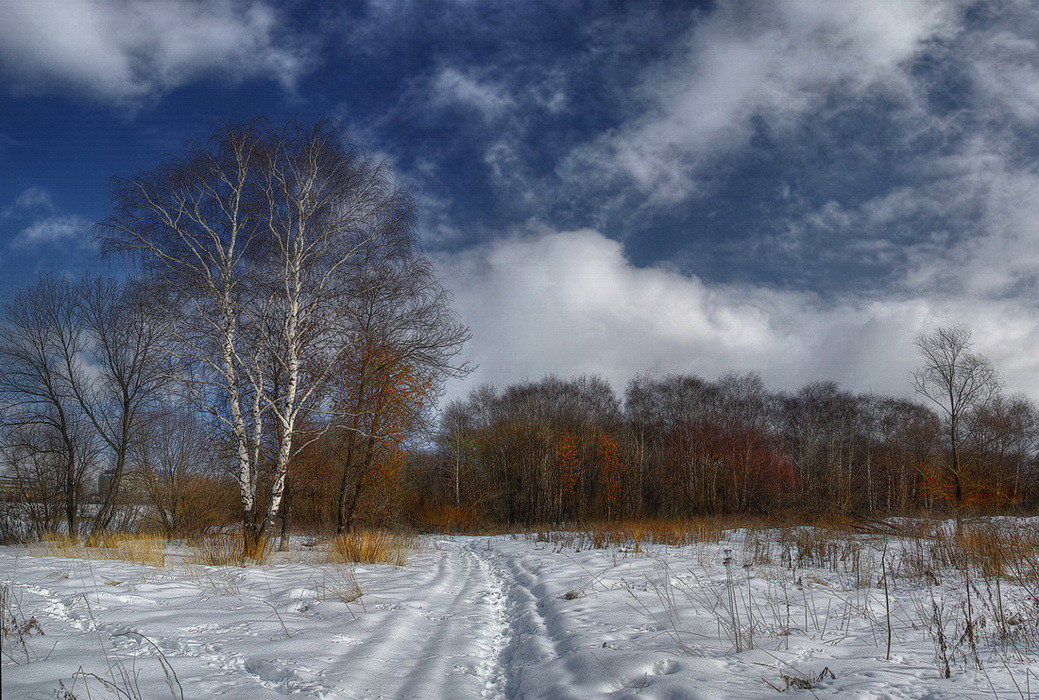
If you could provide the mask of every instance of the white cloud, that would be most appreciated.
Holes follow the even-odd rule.
[[[31,186],[20,193],[11,206],[5,211],[13,213],[22,212],[47,211],[54,211],[54,206],[50,194],[45,190],[37,186]]]
[[[480,116],[483,121],[490,123],[502,116],[515,105],[510,95],[499,85],[490,80],[484,79],[453,67],[443,67],[433,75],[428,84],[429,100],[432,105],[439,108],[458,107],[472,111]]]
[[[1014,388],[1039,396],[1039,316],[1019,301],[980,298],[897,295],[868,299],[850,297],[824,301],[812,295],[744,285],[715,285],[659,267],[637,268],[625,258],[621,244],[589,229],[506,238],[474,250],[442,256],[437,263],[444,282],[455,292],[459,311],[474,333],[467,353],[481,366],[471,378],[450,388],[452,398],[481,382],[502,383],[534,378],[553,372],[568,376],[592,372],[602,374],[619,388],[639,371],[690,372],[712,377],[731,370],[760,372],[773,387],[788,389],[818,379],[833,379],[853,389],[908,394],[909,373],[917,361],[912,339],[924,329],[938,324],[965,324],[974,328],[979,349],[991,355]]]
[[[980,31],[966,33],[962,36],[963,52],[970,57],[968,72],[972,86],[978,97],[977,108],[1003,120],[1009,118],[1033,128],[1039,121],[1039,14],[1034,3],[1027,0],[1005,0],[986,7],[993,18],[989,26]]]
[[[952,294],[994,299],[1009,297],[1039,301],[1039,179],[1034,158],[1017,159],[1020,152],[1004,140],[980,130],[947,155],[920,154],[915,157],[913,184],[897,187],[855,206],[831,201],[802,215],[768,243],[768,249],[804,266],[812,261],[873,262],[890,265],[897,275],[884,280],[914,294]]]
[[[91,245],[90,230],[90,223],[81,216],[68,214],[49,216],[35,220],[12,238],[9,245],[12,250],[26,250],[48,245],[85,247]]]
[[[8,242],[7,249],[11,251],[28,251],[44,246],[54,246],[84,248],[93,246],[89,223],[83,216],[61,213],[54,204],[49,191],[37,186],[31,186],[22,191],[11,204],[0,211],[0,220],[23,226]]]
[[[21,192],[12,203],[0,212],[0,218],[7,219],[15,217],[22,217],[44,213],[54,212],[55,208],[49,192],[37,186],[30,186]]]
[[[872,1],[784,0],[770,3],[725,2],[694,25],[687,49],[675,58],[646,72],[637,95],[644,107],[616,131],[576,150],[561,170],[581,172],[580,163],[629,177],[643,190],[664,201],[678,201],[697,191],[700,172],[716,163],[716,157],[747,146],[759,123],[780,134],[814,116],[829,95],[840,94],[846,99],[882,92],[912,101],[912,87],[905,72],[907,64],[929,40],[952,33],[957,24],[954,5],[927,0]]]
[[[234,81],[261,75],[291,86],[308,66],[307,52],[284,39],[278,14],[266,3],[258,0],[210,0],[204,3],[187,0],[6,0],[0,3],[0,43],[5,48],[0,57],[0,68],[14,91],[37,92],[70,88],[102,100],[134,104],[206,75]]]

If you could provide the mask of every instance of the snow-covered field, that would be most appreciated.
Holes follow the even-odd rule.
[[[913,575],[882,539],[873,538],[821,558],[831,563],[814,567],[784,559],[768,532],[750,537],[738,530],[721,543],[593,550],[521,536],[423,537],[406,565],[343,566],[305,561],[306,552],[292,553],[297,562],[243,568],[195,566],[172,560],[161,568],[123,562],[36,556],[19,547],[0,547],[0,576],[7,591],[7,611],[24,633],[8,629],[3,646],[3,698],[91,697],[200,698],[215,696],[249,699],[294,694],[323,698],[380,697],[420,698],[541,697],[755,698],[777,694],[886,698],[1028,697],[1039,692],[1039,658],[1031,636],[1039,610],[1022,587],[1005,579],[990,596],[991,580],[973,581],[971,645],[964,628],[966,586],[962,577],[946,573]],[[891,622],[890,661],[887,657],[888,610]],[[950,662],[950,678],[944,678],[944,658]]]

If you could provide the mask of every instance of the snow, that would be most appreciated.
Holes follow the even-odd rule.
[[[935,583],[894,573],[889,580],[892,627],[891,660],[886,660],[886,609],[878,559],[885,542],[866,540],[854,567],[805,568],[753,556],[762,544],[737,531],[727,541],[679,547],[649,546],[640,551],[588,549],[521,536],[423,537],[406,566],[318,564],[318,552],[292,552],[295,561],[243,568],[198,566],[174,561],[161,568],[124,562],[36,556],[21,547],[0,547],[0,575],[18,620],[36,619],[43,632],[4,638],[2,690],[5,698],[53,697],[62,687],[82,697],[105,697],[102,678],[145,698],[192,697],[263,698],[291,694],[322,698],[384,697],[395,698],[542,697],[757,698],[783,691],[792,695],[885,698],[1027,697],[1039,684],[1039,657],[1031,648],[989,645],[992,615],[981,598],[973,601],[989,626],[976,661],[968,657],[952,619],[963,604],[963,582],[948,574]],[[941,673],[932,618],[935,606],[946,616],[952,652],[950,679]],[[1019,586],[1004,581],[999,594],[1016,614],[1036,616]]]

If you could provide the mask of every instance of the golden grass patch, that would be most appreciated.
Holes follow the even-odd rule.
[[[388,563],[398,565],[406,565],[409,551],[414,547],[414,537],[379,529],[359,529],[339,535],[330,540],[328,548],[328,561],[335,563]]]
[[[152,534],[125,532],[107,532],[89,535],[83,542],[65,533],[47,533],[36,545],[30,548],[30,553],[39,556],[52,556],[59,557],[126,561],[160,567],[165,566],[165,541],[162,537]]]

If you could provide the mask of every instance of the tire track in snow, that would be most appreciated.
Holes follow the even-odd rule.
[[[505,627],[503,592],[483,562],[468,545],[460,547],[454,542],[441,542],[449,548],[444,556],[465,577],[448,604],[440,608],[441,618],[429,635],[418,658],[419,662],[408,676],[399,697],[457,697],[465,690],[458,685],[473,685],[467,681],[475,677],[482,685],[482,697],[502,697],[499,662]]]
[[[400,607],[384,610],[376,617],[370,609],[365,615],[374,617],[372,634],[348,652],[341,655],[339,663],[351,669],[351,675],[354,682],[361,681],[370,684],[360,688],[354,683],[341,689],[349,697],[401,697],[396,684],[400,682],[400,670],[403,665],[415,662],[418,650],[414,648],[421,634],[427,599],[422,598]],[[451,571],[446,556],[441,558],[434,575],[416,586],[416,591],[437,591],[450,584],[457,575]],[[390,674],[384,673],[390,665]]]
[[[452,697],[502,697],[504,686],[499,661],[505,638],[505,601],[501,587],[481,558],[468,546],[455,541],[440,541],[440,555],[436,573],[432,578],[416,584],[403,606],[381,610],[366,626],[371,634],[362,642],[340,656],[337,663],[351,669],[350,677],[356,682],[340,686],[339,692],[351,697],[433,698]],[[369,608],[367,616],[376,612]]]
[[[489,637],[493,653],[488,657],[484,672],[484,698],[505,698],[508,684],[508,668],[506,654],[512,639],[512,628],[509,615],[510,602],[508,598],[506,581],[489,561],[478,553],[473,543],[468,543],[466,547],[467,552],[477,564],[483,577],[490,585],[492,592],[488,600],[491,606],[491,623]]]
[[[499,660],[500,674],[499,696],[508,698],[567,697],[570,693],[572,679],[563,661],[563,654],[567,649],[567,634],[559,623],[554,603],[546,588],[526,566],[522,558],[511,557],[500,551],[482,555],[482,550],[473,548],[475,553],[485,562],[504,593],[505,601],[505,640]]]
[[[351,668],[351,677],[364,685],[340,686],[340,692],[359,697],[423,698],[468,697],[503,698],[567,697],[572,695],[572,679],[564,663],[564,653],[570,649],[569,636],[557,618],[553,596],[522,559],[496,550],[479,541],[460,542],[440,541],[441,555],[435,576],[415,587],[414,596],[401,608],[387,611],[372,622],[370,636],[339,659],[339,663]]]

